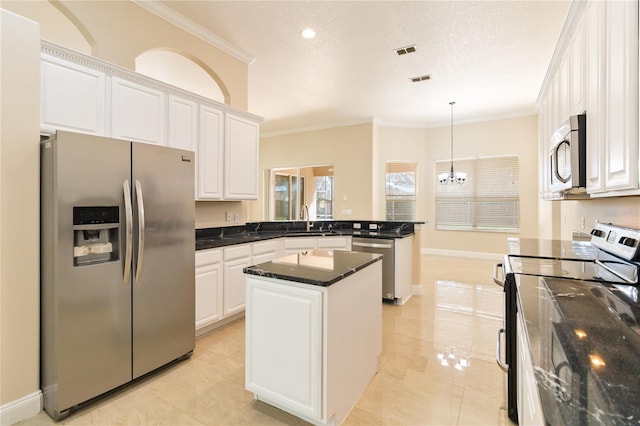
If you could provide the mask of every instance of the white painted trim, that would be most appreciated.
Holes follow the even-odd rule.
[[[366,118],[364,119],[359,119],[313,125],[305,127],[294,128],[286,130],[280,131],[269,132],[261,134],[261,138],[266,138],[285,135],[315,131],[345,127],[373,123],[373,118]]]
[[[3,426],[8,426],[30,418],[38,414],[42,409],[42,393],[40,389],[38,391],[8,403],[0,406],[0,424]]]
[[[133,0],[134,3],[168,22],[232,56],[237,59],[249,65],[253,63],[255,57],[243,51],[214,33],[201,26],[172,9],[158,1],[147,1]]]
[[[421,248],[421,254],[426,254],[457,257],[474,258],[478,259],[499,260],[503,260],[504,254],[482,252],[478,252],[457,250],[442,249],[428,248]]]

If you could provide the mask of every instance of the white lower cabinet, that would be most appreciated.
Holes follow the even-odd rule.
[[[210,249],[196,252],[196,271],[195,275],[196,297],[196,330],[211,325],[223,318],[223,282],[222,249]]]
[[[327,236],[317,238],[316,243],[316,247],[322,249],[351,250],[351,237],[347,236]]]
[[[314,248],[325,249],[351,250],[351,237],[347,236],[326,236],[322,237],[291,237],[285,238],[284,245],[284,249],[285,255],[295,254],[307,250],[316,249]]]
[[[252,265],[252,249],[251,244],[243,244],[229,247],[223,249],[224,257],[224,279],[223,312],[225,317],[243,311],[245,307],[245,286],[243,269]]]
[[[284,256],[284,244],[281,238],[255,243],[252,244],[252,264],[254,265],[270,261]]]
[[[285,255],[289,255],[298,253],[316,248],[316,238],[304,237],[289,237],[284,239],[284,247]]]
[[[382,262],[376,262],[328,287],[318,286],[252,275],[246,275],[247,299],[245,327],[245,386],[257,399],[287,411],[313,424],[326,425],[341,424],[378,370],[378,358],[382,348],[382,305],[380,298],[382,283]]]
[[[539,393],[535,376],[526,329],[522,315],[519,314],[517,324],[517,396],[518,418],[520,425],[541,425],[545,424]]]
[[[247,340],[247,354],[261,354],[250,358],[247,367],[247,385],[256,393],[265,398],[290,407],[295,407],[296,412],[314,419],[321,419],[322,397],[322,330],[323,292],[318,288],[306,288],[272,283],[268,281],[250,280],[247,291],[250,305],[247,310],[246,322],[250,328],[250,336]]]

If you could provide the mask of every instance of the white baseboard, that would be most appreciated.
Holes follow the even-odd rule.
[[[37,415],[42,409],[42,393],[40,389],[38,391],[8,403],[0,406],[0,425],[4,426],[8,426]]]
[[[421,248],[421,254],[428,254],[435,255],[456,257],[473,258],[479,259],[498,260],[503,260],[504,254],[491,253],[483,252],[465,251],[459,250],[439,249],[431,248]]]

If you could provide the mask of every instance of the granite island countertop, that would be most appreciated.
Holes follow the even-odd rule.
[[[245,274],[260,276],[326,287],[336,283],[373,263],[382,260],[382,255],[378,254],[335,250],[314,249],[290,255],[271,261],[243,268]]]
[[[638,300],[638,288],[621,285],[617,286],[587,281],[521,276],[518,282],[518,311],[524,316],[528,340],[544,417],[547,423],[553,425],[571,424],[590,425],[621,425],[640,424],[640,325],[640,304]]]

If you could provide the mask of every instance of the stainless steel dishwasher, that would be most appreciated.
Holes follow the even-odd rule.
[[[382,264],[382,300],[389,302],[395,302],[395,266],[394,243],[393,239],[372,238],[352,237],[352,250],[357,252],[376,253],[383,255]]]

